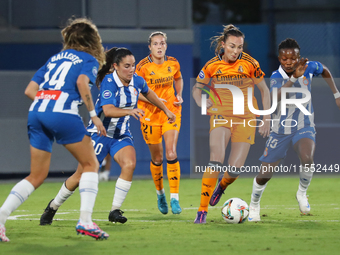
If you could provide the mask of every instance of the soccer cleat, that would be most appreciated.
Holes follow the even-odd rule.
[[[109,216],[108,218],[110,222],[114,222],[114,223],[118,222],[124,224],[127,220],[128,219],[121,214],[125,213],[119,209],[114,209],[116,210],[110,211]]]
[[[6,229],[5,226],[0,224],[0,242],[7,242],[11,241],[6,237],[5,231],[6,233]]]
[[[299,204],[299,208],[301,213],[304,214],[309,214],[310,212],[310,207],[307,196],[308,195],[304,194],[302,195],[297,193],[296,196],[296,198]]]
[[[249,212],[248,221],[251,222],[256,222],[261,221],[260,214],[260,204],[258,203],[257,205],[250,203],[249,208]]]
[[[40,221],[40,225],[51,225],[55,214],[57,211],[50,207],[51,202],[55,199],[52,199],[47,206],[44,212],[41,216]]]
[[[181,206],[180,208],[179,201],[177,199],[173,198],[171,198],[170,205],[171,205],[172,213],[175,214],[180,214],[182,211]]]
[[[157,199],[158,207],[159,211],[163,214],[167,214],[168,212],[168,207],[166,199],[165,194],[159,195],[157,193]]]
[[[198,211],[197,214],[196,218],[194,222],[196,224],[204,224],[206,223],[207,211]]]
[[[220,184],[220,183],[222,179],[223,178],[220,178],[217,186],[214,191],[212,195],[209,203],[211,206],[215,206],[219,201],[221,197],[224,192],[225,188],[222,188]]]
[[[91,224],[82,224],[79,220],[76,226],[76,230],[77,234],[86,235],[87,235],[96,239],[96,240],[101,239],[101,240],[106,239],[110,236],[109,235],[98,227],[96,223],[92,222]]]

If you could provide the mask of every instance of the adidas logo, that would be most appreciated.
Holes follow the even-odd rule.
[[[251,140],[251,136],[250,137],[249,135],[248,140]]]
[[[155,73],[153,71],[149,74],[151,75],[155,75]]]
[[[203,192],[205,193],[201,193],[201,195],[205,196],[209,196],[209,193],[207,192]]]
[[[171,180],[178,180],[177,177],[173,177],[171,178],[169,179]]]
[[[215,73],[218,74],[222,74],[222,71],[220,69]]]
[[[178,125],[176,124],[174,124],[173,127],[178,127]]]

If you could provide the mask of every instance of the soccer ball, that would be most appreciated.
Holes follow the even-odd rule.
[[[249,214],[249,208],[247,203],[243,200],[239,198],[230,198],[224,203],[221,211],[223,219],[228,223],[232,224],[243,223],[247,218]]]

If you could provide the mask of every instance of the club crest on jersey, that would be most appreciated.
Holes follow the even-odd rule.
[[[205,75],[203,71],[201,70],[199,74],[199,78],[202,79],[206,78],[205,77]]]
[[[168,70],[168,72],[171,73],[172,71],[171,67],[169,65]]]
[[[108,90],[106,90],[102,93],[102,97],[105,99],[109,99],[112,95],[112,92]]]
[[[134,88],[134,92],[133,92],[136,97],[138,94],[137,90]]]
[[[244,73],[242,72],[244,71],[243,68],[241,64],[238,69],[238,72]]]
[[[274,79],[273,78],[270,82],[270,86],[272,87],[273,86],[278,82]]]
[[[94,77],[98,77],[97,76],[98,71],[95,65],[92,69],[92,73]]]
[[[309,82],[307,78],[304,76],[303,77],[303,84],[306,86],[308,86]]]
[[[265,158],[268,154],[268,148],[266,147],[264,152],[263,155]]]

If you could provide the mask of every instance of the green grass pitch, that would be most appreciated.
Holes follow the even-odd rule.
[[[227,189],[219,204],[209,209],[206,225],[193,224],[200,198],[201,179],[182,179],[180,189],[180,202],[183,212],[179,215],[173,215],[170,210],[169,215],[162,215],[157,208],[156,195],[152,180],[135,180],[122,208],[128,220],[125,224],[113,224],[107,220],[113,197],[115,181],[99,183],[99,190],[93,214],[94,221],[104,230],[110,234],[109,240],[97,241],[87,236],[76,235],[75,226],[79,216],[80,199],[78,191],[59,209],[52,226],[39,226],[39,218],[50,199],[54,198],[62,183],[45,183],[30,196],[28,200],[16,210],[6,222],[7,234],[11,241],[7,243],[0,243],[0,254],[118,254],[145,254],[149,255],[158,254],[164,255],[171,254],[263,254],[338,254],[340,249],[339,237],[340,231],[339,215],[340,217],[339,178],[314,178],[308,192],[312,216],[301,215],[299,211],[295,196],[298,185],[298,177],[286,178],[274,178],[268,184],[261,202],[262,223],[246,223],[234,225],[226,224],[221,217],[221,203],[232,197],[240,197],[249,203],[253,178],[240,178]],[[0,205],[4,202],[14,183],[0,185]],[[169,202],[169,193],[168,182],[164,181],[165,188]]]

